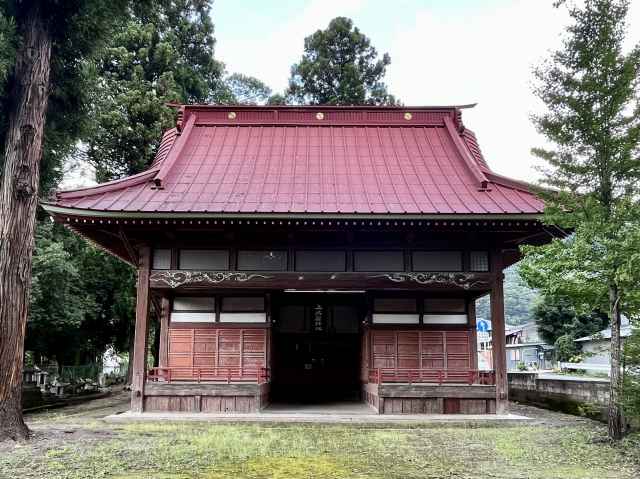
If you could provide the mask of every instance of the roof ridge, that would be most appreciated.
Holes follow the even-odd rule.
[[[454,105],[346,105],[258,105],[236,104],[227,104],[223,105],[215,104],[194,104],[170,105],[183,111],[190,110],[219,110],[223,111],[232,110],[327,110],[357,110],[361,111],[365,110],[380,111],[404,111],[409,110],[430,111],[434,110],[451,111],[474,108],[478,103]]]
[[[178,130],[179,134],[177,138],[173,143],[171,148],[162,162],[162,164],[159,170],[153,179],[156,188],[163,188],[163,181],[175,163],[185,145],[193,127],[195,125],[196,115],[190,115],[187,120],[185,125]]]
[[[487,189],[488,184],[488,180],[484,173],[480,168],[475,159],[466,147],[460,135],[456,129],[451,119],[444,117],[444,123],[447,130],[452,138],[454,145],[474,177],[480,184],[480,189],[484,190]]]
[[[480,168],[484,170],[491,170],[484,156],[477,140],[477,137],[474,131],[463,125],[460,133],[465,144],[470,151],[472,155],[479,164]]]

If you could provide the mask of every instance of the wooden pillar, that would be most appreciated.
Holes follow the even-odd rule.
[[[503,283],[504,275],[502,271],[502,265],[500,252],[495,252],[494,256],[495,260],[492,261],[494,276],[494,281],[492,285],[490,296],[492,331],[492,350],[493,360],[496,382],[496,414],[505,414],[508,410],[508,389],[507,366],[506,362],[504,300]]]
[[[169,330],[170,302],[167,297],[163,296],[161,301],[160,326],[159,360],[159,367],[168,367],[168,352]]]
[[[144,396],[144,389],[146,377],[146,366],[149,325],[149,287],[150,265],[150,248],[146,246],[140,248],[139,253],[139,258],[137,286],[136,322],[135,326],[134,347],[133,370],[131,389],[131,412],[143,412]]]
[[[468,322],[470,330],[470,340],[471,362],[471,368],[477,371],[478,367],[477,335],[476,312],[476,302],[475,298],[468,299]]]

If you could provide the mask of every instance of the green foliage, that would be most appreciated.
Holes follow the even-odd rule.
[[[120,25],[95,66],[96,86],[93,90],[93,106],[91,131],[87,138],[87,158],[95,166],[98,181],[105,181],[137,173],[145,169],[152,161],[164,131],[175,125],[175,112],[172,103],[241,103],[254,104],[265,103],[271,94],[271,89],[258,79],[237,73],[225,76],[224,65],[214,58],[214,29],[210,13],[211,0],[164,0],[156,2],[144,2],[134,5]]]
[[[166,103],[203,102],[211,101],[222,80],[223,66],[213,58],[214,41],[209,1],[186,0],[174,1],[164,0],[134,6],[119,26],[114,36],[102,53],[96,67],[97,85],[93,93],[94,105],[92,130],[88,140],[88,159],[96,168],[97,180],[104,181],[141,172],[151,162],[164,131],[175,125],[175,111]]]
[[[13,67],[15,61],[16,45],[16,41],[15,20],[11,17],[7,16],[6,12],[2,8],[2,4],[0,4],[0,91],[4,90],[5,86]]]
[[[38,2],[52,38],[51,67],[49,88],[50,92],[46,117],[42,158],[40,168],[40,195],[45,196],[61,179],[63,161],[76,150],[77,143],[87,132],[87,116],[90,100],[90,86],[94,79],[91,66],[95,53],[101,49],[115,24],[120,20],[128,2],[124,0],[70,0],[63,2],[51,0]],[[26,346],[40,359],[44,356],[65,361],[75,361],[83,355],[95,357],[103,351],[88,338],[93,333],[87,329],[87,320],[108,305],[101,304],[93,291],[86,290],[84,284],[85,272],[80,261],[79,251],[89,247],[62,228],[42,220],[37,227],[33,266],[31,310],[27,326]],[[19,80],[14,77],[16,47],[20,44],[21,26],[25,17],[34,3],[2,0],[0,4],[0,164],[4,159],[4,146],[9,112]],[[110,336],[97,332],[94,337],[105,338],[97,341],[110,341]],[[74,251],[72,244],[79,245]]]
[[[631,336],[626,339],[624,346],[624,355],[625,373],[623,389],[623,396],[624,400],[623,405],[627,417],[631,418],[635,421],[636,425],[640,425],[640,328],[634,328]]]
[[[96,168],[98,180],[102,181],[136,173],[147,167],[154,155],[163,131],[175,125],[175,111],[167,102],[221,102],[265,103],[271,94],[270,89],[257,79],[239,74],[225,76],[223,65],[213,58],[214,41],[209,0],[164,0],[155,2],[146,1],[114,3],[122,7],[118,15],[114,15],[115,30],[105,44],[99,44],[98,54],[56,80],[57,95],[52,95],[50,109],[63,114],[47,132],[49,149],[56,153],[50,184],[58,183],[60,168],[59,158],[73,154],[79,136],[85,140],[86,157]],[[27,334],[27,347],[40,357],[54,358],[66,364],[97,360],[109,345],[121,352],[128,349],[135,304],[134,275],[131,267],[97,249],[61,227],[53,227],[46,222],[39,226],[34,277],[33,311]],[[67,105],[75,106],[75,110],[66,116]]]
[[[337,17],[332,20],[327,29],[317,31],[304,40],[304,53],[299,63],[292,65],[288,94],[296,103],[318,105],[394,105],[398,101],[387,92],[387,87],[382,80],[391,61],[389,55],[385,53],[380,60],[376,50],[371,44],[370,39],[354,26],[352,20],[344,17]]]
[[[99,361],[107,346],[113,346],[117,351],[127,350],[129,329],[134,316],[134,274],[131,267],[97,249],[66,229],[49,221],[43,221],[38,224],[33,262],[33,280],[30,317],[28,321],[25,348],[35,354],[38,363],[45,358],[54,359],[63,364],[74,364],[87,361],[92,362]]]
[[[224,82],[227,93],[228,98],[233,100],[232,103],[236,103],[252,105],[264,104],[278,97],[272,96],[272,89],[256,78],[239,73],[235,73],[226,77]]]
[[[533,320],[532,311],[538,297],[537,291],[528,287],[524,282],[520,276],[518,264],[505,270],[504,286],[505,316],[506,322],[511,325],[519,325],[524,324]],[[476,314],[478,318],[490,319],[490,303],[488,295],[478,299],[476,306]]]
[[[175,112],[169,102],[188,103],[224,102],[265,103],[272,91],[258,79],[238,74],[225,76],[223,65],[214,59],[214,39],[209,0],[163,0],[158,2],[144,1],[131,3],[120,19],[112,36],[95,60],[87,68],[87,78],[91,82],[85,86],[85,93],[91,97],[92,110],[85,134],[87,160],[95,166],[98,180],[103,181],[133,174],[145,169],[153,159],[163,131],[175,125]],[[81,320],[68,334],[74,338],[59,342],[82,355],[99,354],[109,345],[121,352],[128,348],[135,303],[133,272],[128,266],[62,231],[55,230],[56,240],[72,253],[71,264],[78,269],[80,292],[95,303],[94,309],[82,311]],[[40,330],[31,330],[31,338],[38,338]]]
[[[63,2],[47,0],[40,2],[48,21],[53,41],[51,58],[50,91],[46,120],[40,176],[40,191],[45,194],[58,183],[62,175],[62,163],[76,148],[77,140],[87,131],[87,112],[90,102],[89,87],[91,80],[89,65],[92,57],[103,45],[115,23],[119,20],[128,2],[124,0],[67,0]],[[20,32],[15,27],[28,10],[24,2],[13,0],[0,0],[0,165],[4,160],[4,148],[9,109],[13,94],[12,90],[16,82],[12,75],[15,58],[15,49],[19,41]]]
[[[637,205],[629,204],[624,215],[625,219],[621,220],[612,215],[608,221],[603,217],[577,225],[572,236],[565,240],[555,239],[550,244],[540,247],[523,247],[526,257],[521,263],[521,273],[530,286],[540,289],[546,297],[569,298],[578,313],[587,314],[595,310],[610,311],[609,288],[613,283],[621,293],[619,303],[621,311],[629,316],[637,314],[640,305],[638,292],[636,288],[638,271],[640,267],[640,225],[635,217],[637,213]],[[616,209],[624,210],[624,205],[617,205]]]
[[[606,314],[595,312],[587,314],[581,314],[577,313],[572,302],[568,298],[558,297],[550,297],[542,296],[534,307],[533,312],[533,317],[537,323],[540,334],[547,344],[553,344],[562,336],[569,335],[574,338],[578,338],[594,334],[601,330],[606,328],[608,324],[608,318]]]
[[[54,237],[54,225],[50,222],[43,222],[38,225],[36,236],[36,244],[33,257],[32,286],[30,313],[27,325],[27,331],[25,348],[39,356],[63,359],[68,352],[75,349],[72,344],[74,331],[78,330],[86,313],[94,309],[95,305],[90,298],[84,295],[81,287],[78,266],[73,263],[71,255],[65,250],[65,245]]]
[[[640,310],[640,295],[637,286],[640,280],[640,162],[636,159],[640,142],[640,97],[638,93],[640,74],[640,45],[625,51],[626,23],[629,0],[586,0],[567,4],[572,21],[561,49],[552,54],[550,61],[535,71],[538,82],[535,92],[546,106],[546,112],[533,118],[536,125],[553,146],[548,149],[537,148],[532,152],[548,162],[544,183],[556,190],[542,193],[546,202],[544,223],[572,230],[574,235],[565,240],[556,239],[546,246],[525,248],[526,257],[521,271],[530,285],[540,289],[546,297],[569,297],[578,312],[609,311],[612,326],[611,359],[612,391],[609,410],[609,436],[619,440],[622,435],[619,394],[621,390],[619,370],[620,343],[612,341],[619,329],[621,313],[633,318]]]
[[[621,311],[631,314],[638,309],[638,296],[635,292],[640,262],[640,216],[636,199],[639,192],[640,166],[636,158],[640,135],[639,99],[636,94],[640,69],[640,49],[636,46],[628,54],[623,51],[628,1],[587,0],[582,8],[571,4],[569,11],[574,23],[570,26],[562,50],[555,52],[549,61],[536,71],[538,82],[536,92],[546,105],[547,112],[534,118],[537,127],[552,143],[555,149],[534,149],[533,152],[548,162],[550,168],[545,172],[544,183],[558,190],[542,192],[546,202],[545,223],[574,230],[574,234],[567,240],[556,240],[547,246],[525,248],[527,256],[520,270],[531,286],[541,289],[547,296],[564,296],[570,298],[577,309],[585,312],[610,310],[609,289],[613,286],[619,290]]]
[[[275,93],[268,98],[267,103],[269,105],[286,105],[287,103],[287,99],[285,95],[279,93]]]
[[[564,334],[559,336],[554,343],[555,351],[556,356],[558,360],[563,362],[570,361],[571,358],[575,357],[578,352],[578,349],[575,342],[576,337],[570,334]]]

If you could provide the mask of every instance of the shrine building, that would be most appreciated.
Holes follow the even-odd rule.
[[[364,401],[379,413],[505,413],[508,395],[505,352],[503,270],[520,259],[519,245],[548,243],[552,236],[540,221],[544,205],[527,184],[492,173],[473,134],[462,122],[462,107],[357,107],[223,106],[182,105],[175,128],[165,131],[153,163],[143,173],[91,187],[61,192],[42,206],[51,216],[91,242],[138,268],[131,411],[253,412],[279,402]],[[493,371],[478,370],[475,300],[488,293],[491,301]],[[159,327],[158,367],[147,368],[151,321]]]

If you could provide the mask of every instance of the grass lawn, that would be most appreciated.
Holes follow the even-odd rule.
[[[30,417],[30,424],[36,434],[36,438],[26,445],[0,444],[0,478],[192,478],[380,478],[640,478],[640,435],[631,436],[620,445],[613,446],[599,440],[605,433],[601,424],[560,415],[537,421],[532,425],[467,427],[447,425],[429,425],[410,427],[372,427],[332,425],[230,425],[198,423],[149,423],[110,425],[96,420],[106,412],[100,406],[78,410],[62,410]]]

